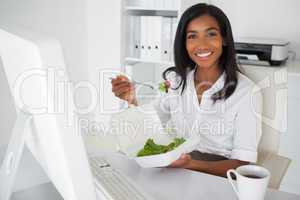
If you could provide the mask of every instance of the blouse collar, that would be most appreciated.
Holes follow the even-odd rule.
[[[223,71],[221,75],[213,85],[203,93],[211,95],[213,94],[220,90],[224,87],[226,75],[225,71]],[[195,89],[194,78],[194,77],[196,69],[193,69],[188,75],[188,80],[194,87]]]

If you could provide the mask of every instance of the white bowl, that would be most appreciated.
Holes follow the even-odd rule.
[[[186,141],[171,151],[166,153],[148,156],[137,157],[137,154],[139,150],[143,148],[144,144],[145,143],[139,144],[135,144],[130,147],[127,152],[129,153],[129,157],[130,157],[136,161],[141,167],[146,168],[161,167],[165,167],[169,165],[176,160],[184,153],[188,153],[194,150],[199,142],[199,137],[195,137],[193,138],[186,139]],[[160,144],[164,144],[164,145],[168,144],[173,141],[173,139],[168,137],[161,137],[157,138],[154,138],[155,143]]]

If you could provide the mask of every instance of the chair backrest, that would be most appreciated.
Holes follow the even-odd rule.
[[[266,154],[272,153],[273,154],[277,154],[279,149],[280,135],[282,132],[286,131],[287,121],[287,74],[285,69],[271,67],[255,66],[242,66],[243,71],[245,75],[255,82],[261,89],[262,94],[263,98],[262,120],[262,133],[259,144],[258,148],[259,154],[259,160]]]

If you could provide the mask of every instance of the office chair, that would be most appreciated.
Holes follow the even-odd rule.
[[[286,173],[291,161],[290,159],[279,154],[280,139],[282,132],[285,132],[287,127],[287,79],[287,74],[284,70],[282,71],[277,68],[272,67],[252,66],[241,66],[242,71],[245,75],[256,83],[261,89],[263,99],[262,120],[261,136],[258,147],[258,157],[257,164],[266,168],[271,172],[271,176],[269,184],[269,188],[278,189],[283,178]],[[277,85],[279,85],[279,91]]]

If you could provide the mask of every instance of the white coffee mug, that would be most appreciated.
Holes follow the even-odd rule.
[[[263,200],[265,195],[265,194],[268,184],[270,176],[270,172],[266,169],[262,167],[254,165],[245,165],[239,167],[235,170],[231,169],[227,171],[227,177],[237,195],[239,199],[240,200]],[[233,181],[232,176],[231,178],[231,173],[233,173],[236,177],[236,185]]]

